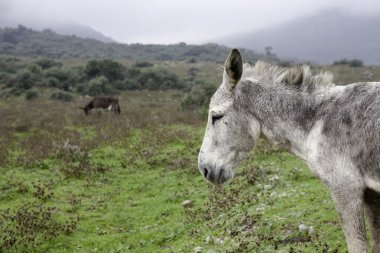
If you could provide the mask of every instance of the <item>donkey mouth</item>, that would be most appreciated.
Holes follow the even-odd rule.
[[[206,169],[203,169],[202,173],[205,178],[212,183],[217,185],[225,183],[233,177],[233,173],[230,172],[225,169],[222,168],[222,169],[216,171],[214,170],[209,170],[205,168]]]

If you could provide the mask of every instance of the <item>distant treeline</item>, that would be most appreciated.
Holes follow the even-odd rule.
[[[20,25],[16,28],[8,28],[0,29],[0,54],[14,56],[39,57],[43,57],[55,59],[71,58],[92,59],[116,59],[125,58],[135,60],[158,61],[201,61],[224,62],[231,48],[215,44],[195,45],[188,45],[185,43],[180,43],[172,45],[153,45],[133,44],[105,43],[92,39],[85,39],[74,36],[70,36],[60,35],[50,30],[46,30],[39,32]],[[251,50],[241,49],[246,62],[254,62],[261,58],[264,58],[264,55],[256,53]]]
[[[81,94],[87,94],[92,96],[108,94],[116,94],[120,91],[125,90],[137,90],[141,89],[156,90],[178,89],[183,90],[190,90],[196,81],[191,79],[181,79],[175,74],[166,69],[159,67],[154,67],[154,64],[149,62],[137,62],[132,66],[128,67],[116,61],[108,59],[100,60],[91,60],[83,65],[66,68],[60,61],[44,58],[37,59],[32,61],[27,61],[12,57],[0,57],[0,87],[2,90],[2,95],[20,95],[24,93],[31,94],[32,88],[55,88],[65,93],[75,92]],[[33,98],[33,95],[27,95],[28,98]],[[56,97],[60,99],[65,97]]]
[[[349,65],[351,67],[360,67],[364,65],[363,61],[359,59],[354,59],[350,60],[346,59],[341,59],[343,60],[335,61],[334,60],[333,65]]]
[[[70,101],[75,94],[95,96],[102,95],[115,95],[125,90],[182,90],[185,95],[182,103],[183,109],[197,109],[203,107],[207,107],[210,97],[216,89],[216,86],[198,78],[199,69],[196,67],[190,67],[185,75],[180,76],[170,71],[169,67],[162,65],[146,61],[137,61],[132,65],[127,66],[117,61],[109,59],[99,60],[90,60],[81,65],[68,67],[63,65],[60,61],[46,58],[28,59],[21,59],[13,57],[0,57],[0,97],[23,96],[28,100],[38,98],[40,89],[51,90],[51,98],[66,101]]]

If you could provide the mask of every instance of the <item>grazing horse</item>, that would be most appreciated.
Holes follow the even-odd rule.
[[[368,250],[366,235],[365,218],[366,213],[369,229],[372,235],[372,252],[380,253],[380,83],[355,83],[344,86],[335,86],[332,82],[332,76],[324,73],[312,77],[308,65],[285,69],[258,61],[254,67],[243,65],[241,54],[237,49],[233,49],[225,63],[222,83],[211,99],[207,125],[198,160],[199,169],[205,178],[216,184],[225,182],[233,177],[233,169],[249,152],[257,142],[261,133],[272,142],[281,144],[306,162],[311,171],[329,188],[338,213],[350,253],[362,253]]]
[[[84,110],[85,114],[88,115],[91,110],[94,109],[107,109],[114,112],[116,115],[116,113],[120,114],[120,108],[118,99],[113,97],[96,97],[87,104],[87,105],[83,107],[79,107],[79,108]]]

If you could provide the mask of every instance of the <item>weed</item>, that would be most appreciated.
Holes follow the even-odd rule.
[[[46,182],[41,182],[41,181],[32,184],[34,189],[33,194],[33,196],[43,201],[46,201],[50,199],[54,196],[54,192],[52,190],[54,186],[54,184],[52,180],[50,180]]]
[[[1,251],[17,250],[28,251],[40,245],[45,241],[56,237],[61,234],[71,234],[78,224],[78,219],[69,218],[62,222],[57,216],[59,213],[59,209],[52,207],[48,207],[40,204],[32,203],[30,204],[25,204],[16,210],[12,210],[8,209],[4,211],[0,212],[0,247]]]

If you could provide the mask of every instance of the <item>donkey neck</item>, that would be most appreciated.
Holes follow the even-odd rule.
[[[281,86],[277,86],[248,81],[242,83],[240,89],[236,95],[239,96],[240,104],[244,110],[258,120],[261,126],[262,132],[269,140],[286,148],[290,148],[293,152],[302,157],[304,156],[304,141],[312,128],[316,120],[316,112],[312,97],[304,93],[300,93]]]

